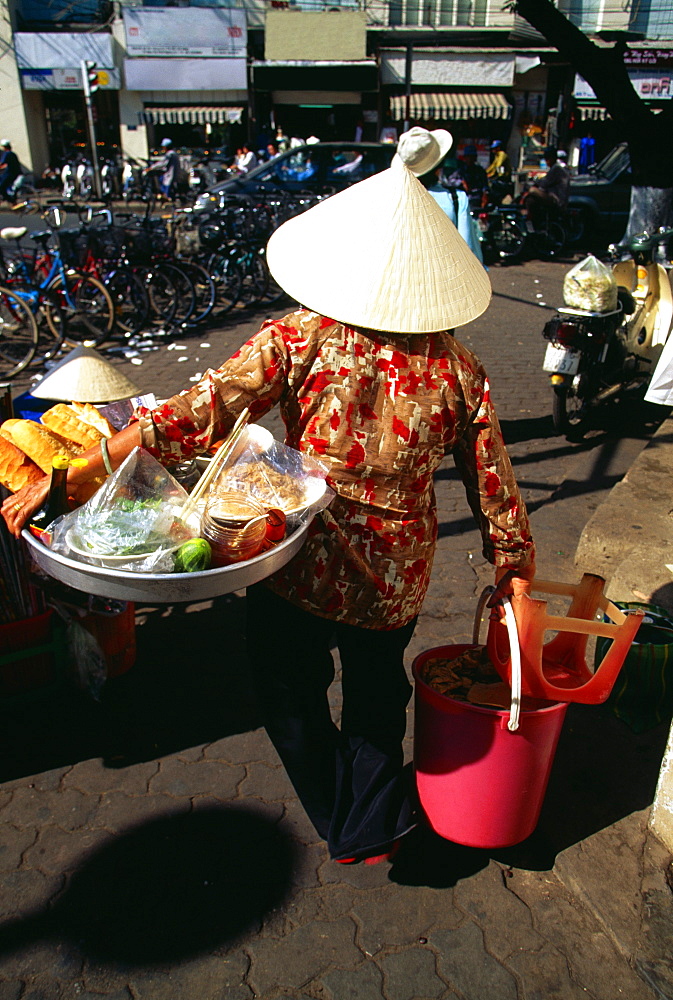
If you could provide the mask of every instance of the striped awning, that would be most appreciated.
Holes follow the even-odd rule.
[[[511,115],[512,108],[503,95],[496,92],[463,92],[450,93],[414,93],[410,95],[409,117],[414,120],[463,120],[472,118],[505,119]],[[391,115],[394,121],[406,120],[406,95],[391,97]]]
[[[236,123],[242,121],[243,107],[235,107],[197,106],[187,105],[185,106],[163,107],[146,107],[139,115],[142,124],[166,125],[171,124],[217,124]]]
[[[595,104],[589,105],[579,105],[578,110],[582,121],[591,120],[598,120],[602,121],[609,117],[608,111],[602,106]]]

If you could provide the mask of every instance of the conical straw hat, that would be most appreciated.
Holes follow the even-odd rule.
[[[93,349],[85,346],[79,346],[74,349],[40,381],[36,387],[30,391],[32,395],[39,398],[87,403],[107,403],[125,399],[142,394],[137,386]]]
[[[267,261],[274,278],[289,295],[309,309],[352,326],[390,332],[423,334],[450,329],[466,324],[484,312],[490,302],[491,288],[487,273],[443,211],[399,157],[394,159],[390,168],[352,186],[283,224],[270,238],[267,249]]]

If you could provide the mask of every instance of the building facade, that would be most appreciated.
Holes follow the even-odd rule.
[[[99,86],[94,98],[96,141],[102,155],[122,154],[143,160],[168,136],[178,147],[234,150],[244,141],[262,149],[280,127],[288,137],[379,140],[394,137],[411,124],[451,128],[458,152],[467,143],[476,145],[483,160],[493,139],[503,139],[514,162],[522,164],[536,136],[562,141],[576,158],[582,139],[593,140],[597,154],[615,144],[612,122],[584,81],[546,41],[498,0],[180,0],[169,5],[163,0],[2,0],[0,82],[3,98],[1,133],[11,139],[23,165],[37,174],[88,148],[81,75],[83,60],[96,64]],[[672,98],[673,16],[669,0],[642,0],[625,4],[604,0],[559,0],[559,7],[589,35],[608,44],[619,33],[628,32],[632,76],[644,98],[656,106]]]

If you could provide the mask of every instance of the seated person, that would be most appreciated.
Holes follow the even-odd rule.
[[[558,155],[555,147],[548,147],[545,151],[545,157],[548,167],[547,173],[536,181],[535,185],[528,191],[523,200],[523,209],[527,213],[534,228],[538,228],[543,224],[545,213],[561,209],[567,205],[570,174],[567,168],[558,162]]]

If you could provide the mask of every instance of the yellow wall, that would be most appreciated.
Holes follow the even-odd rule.
[[[357,11],[311,12],[283,10],[269,10],[266,15],[265,56],[266,60],[356,60],[366,58],[366,13]]]

